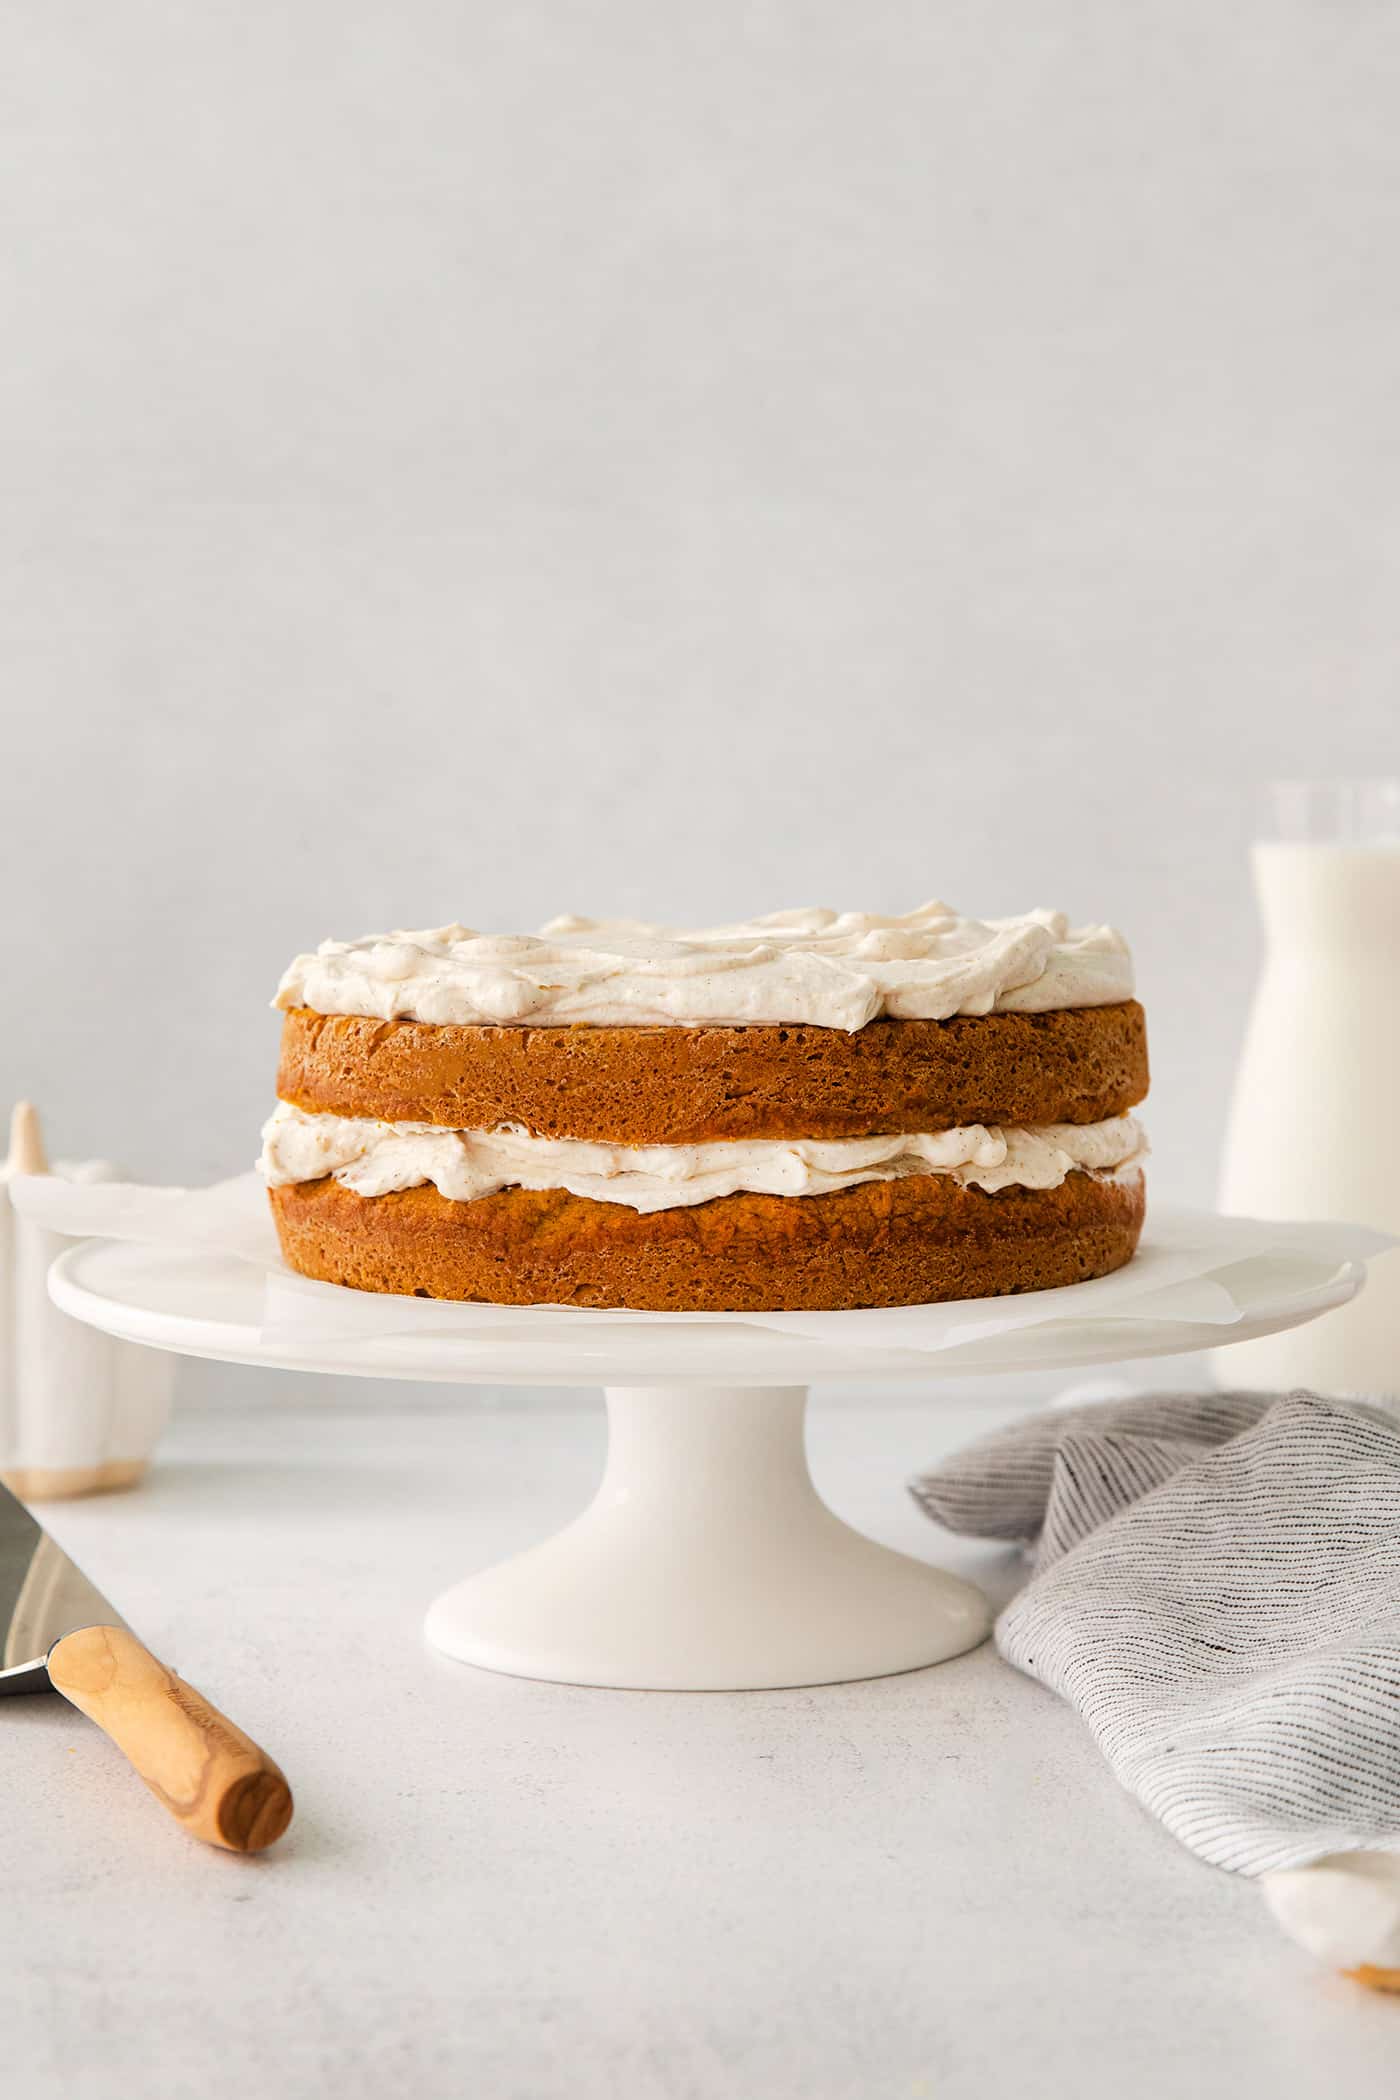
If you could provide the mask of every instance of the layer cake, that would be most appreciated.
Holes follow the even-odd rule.
[[[973,921],[934,903],[902,917],[800,910],[693,933],[625,921],[555,920],[537,936],[486,936],[459,925],[323,945],[290,965],[275,999],[284,1014],[277,1109],[265,1128],[262,1165],[285,1258],[301,1273],[370,1290],[516,1304],[555,1302],[668,1310],[827,1309],[914,1303],[1041,1289],[1104,1274],[1131,1259],[1143,1221],[1145,1136],[1131,1112],[1148,1090],[1146,1034],[1125,942],[1110,927],[1073,927],[1058,913]]]

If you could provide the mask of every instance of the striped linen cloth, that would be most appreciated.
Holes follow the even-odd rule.
[[[1033,1578],[997,1621],[999,1652],[1074,1705],[1121,1783],[1184,1844],[1212,1864],[1253,1876],[1361,1848],[1400,1852],[1400,1414],[1381,1406],[1290,1394],[1160,1394],[1044,1414],[981,1440],[911,1483],[921,1507],[952,1531],[1022,1542],[1033,1554]]]

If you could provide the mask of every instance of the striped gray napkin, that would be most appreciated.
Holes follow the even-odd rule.
[[[995,1640],[1005,1658],[1065,1697],[1081,1715],[1120,1782],[1183,1843],[1212,1864],[1252,1876],[1361,1848],[1400,1852],[1400,1415],[1378,1404],[1333,1402],[1307,1394],[1159,1394],[1044,1414],[978,1441],[910,1484],[926,1513],[954,1532],[1022,1542],[1034,1554],[1032,1579],[999,1618]]]

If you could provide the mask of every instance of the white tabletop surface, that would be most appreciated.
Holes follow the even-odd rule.
[[[50,1526],[151,1643],[281,1758],[298,1794],[293,1833],[259,1861],[201,1849],[169,1825],[101,1735],[52,1696],[0,1702],[8,1841],[1,2012],[7,2097],[379,2100],[388,2091],[441,2100],[748,2100],[996,2100],[996,2095],[1388,2097],[1400,2056],[1400,2008],[1322,1972],[1278,1936],[1253,1888],[1195,1863],[1113,1786],[1072,1714],[984,1650],[928,1672],[830,1689],[725,1695],[608,1693],[511,1680],[452,1665],[421,1646],[420,1614],[438,1586],[543,1534],[582,1504],[602,1462],[602,1410],[575,1397],[473,1396],[224,1370],[178,1418],[148,1486],[128,1496],[48,1507]],[[892,1544],[937,1556],[1005,1593],[1017,1575],[1008,1555],[939,1538],[902,1491],[911,1469],[997,1418],[964,1398],[817,1398],[809,1441],[818,1484],[841,1513]]]

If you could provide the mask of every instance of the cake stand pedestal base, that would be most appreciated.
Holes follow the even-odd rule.
[[[430,1643],[453,1658],[509,1674],[615,1688],[719,1690],[799,1686],[878,1676],[940,1662],[977,1645],[989,1630],[990,1612],[979,1590],[951,1575],[870,1541],[841,1521],[818,1497],[808,1469],[804,1441],[805,1386],[683,1386],[608,1388],[609,1448],[604,1478],[591,1505],[577,1520],[539,1546],[450,1588],[431,1605],[425,1627]]]
[[[802,1441],[807,1379],[914,1380],[931,1407],[948,1384],[991,1372],[1092,1366],[1219,1346],[1295,1327],[1353,1298],[1364,1274],[1359,1258],[1340,1259],[1332,1247],[1262,1258],[1256,1223],[1165,1213],[1176,1246],[1210,1243],[1238,1315],[1222,1329],[1216,1304],[1175,1309],[1164,1278],[1134,1306],[1096,1314],[1095,1285],[1052,1295],[1053,1320],[930,1349],[939,1322],[957,1307],[906,1308],[924,1346],[873,1346],[846,1315],[813,1315],[796,1330],[706,1316],[654,1319],[559,1307],[462,1307],[463,1331],[414,1331],[394,1302],[382,1307],[383,1332],[283,1335],[269,1322],[267,1278],[260,1266],[212,1249],[83,1240],[60,1256],[50,1273],[50,1293],[64,1312],[122,1340],[217,1360],[318,1373],[470,1385],[606,1385],[612,1436],[604,1479],[591,1507],[553,1540],[447,1590],[428,1612],[427,1638],[447,1655],[499,1671],[584,1685],[680,1690],[777,1688],[886,1675],[945,1660],[978,1644],[990,1624],[986,1602],[969,1584],[854,1533],[815,1494]],[[317,1303],[375,1313],[359,1294],[316,1285]],[[1152,1222],[1140,1261],[1150,1276]]]

